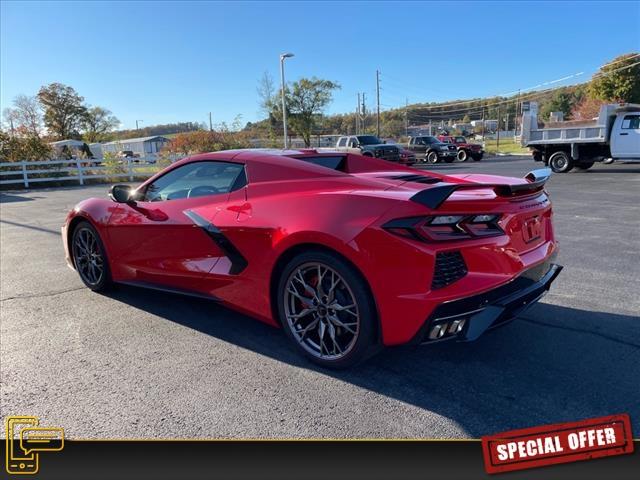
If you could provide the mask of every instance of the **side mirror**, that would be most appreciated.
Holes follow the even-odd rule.
[[[131,186],[127,185],[118,184],[111,187],[109,191],[109,196],[114,202],[121,203],[136,203],[133,199],[133,190]]]

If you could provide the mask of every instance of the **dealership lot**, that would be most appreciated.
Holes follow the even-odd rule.
[[[107,295],[91,293],[65,265],[59,230],[67,210],[84,197],[105,195],[107,185],[1,193],[1,246],[0,415],[26,414],[39,416],[44,424],[62,426],[70,438],[172,438],[253,437],[281,438],[412,437],[445,438],[474,437],[515,428],[627,412],[640,430],[640,406],[637,400],[640,381],[640,231],[640,164],[595,165],[590,171],[554,175],[548,184],[555,210],[555,223],[561,250],[558,261],[566,267],[546,297],[520,319],[470,344],[443,344],[427,347],[390,349],[360,367],[344,372],[323,371],[302,359],[292,350],[281,332],[208,301],[122,287]],[[479,162],[433,165],[433,170],[450,173],[476,172],[520,176],[539,166],[526,157],[492,157]]]

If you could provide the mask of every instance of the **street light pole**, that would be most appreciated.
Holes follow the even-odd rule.
[[[287,149],[288,147],[287,122],[286,113],[285,86],[284,65],[284,61],[286,58],[290,58],[295,55],[291,53],[280,54],[281,88],[282,106],[284,141],[284,148]]]

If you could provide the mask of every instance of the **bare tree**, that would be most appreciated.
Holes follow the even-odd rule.
[[[14,108],[16,111],[18,124],[24,131],[27,136],[33,136],[38,137],[42,134],[43,122],[43,116],[39,101],[35,96],[19,95],[13,100]]]
[[[3,119],[9,130],[11,136],[15,136],[15,130],[18,123],[17,114],[16,109],[8,107],[3,110]]]
[[[269,116],[273,113],[274,105],[277,104],[274,81],[268,71],[265,71],[258,84],[257,91],[259,99],[259,103],[261,111],[265,116]]]

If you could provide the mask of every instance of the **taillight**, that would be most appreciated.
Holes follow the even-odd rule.
[[[464,215],[441,215],[422,217],[415,217],[403,218],[390,221],[383,225],[384,229],[398,235],[422,241],[440,241],[470,239],[501,235],[505,232],[498,225],[500,214],[466,214]]]

